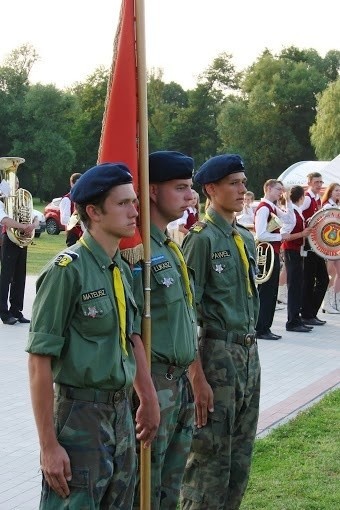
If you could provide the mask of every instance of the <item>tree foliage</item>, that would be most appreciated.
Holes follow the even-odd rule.
[[[340,153],[340,80],[339,78],[334,82],[329,84],[329,85],[324,92],[317,95],[318,106],[317,107],[317,113],[315,121],[310,130],[311,134],[311,141],[315,149],[315,151],[319,159],[324,160],[332,159]]]
[[[226,52],[219,54],[200,76],[194,89],[185,90],[176,82],[164,83],[162,69],[152,69],[148,75],[149,151],[165,149],[181,151],[194,157],[196,169],[209,157],[222,152],[238,152],[245,161],[250,187],[258,197],[265,179],[277,176],[295,161],[314,159],[316,154],[321,159],[331,158],[340,152],[339,83],[340,51],[330,50],[323,59],[314,49],[301,49],[291,46],[274,56],[267,48],[248,69],[237,71],[231,55]],[[39,56],[31,45],[26,44],[12,51],[0,67],[0,155],[24,156],[26,163],[19,168],[20,183],[41,199],[48,200],[67,191],[70,173],[84,171],[97,162],[109,73],[108,69],[98,68],[83,83],[76,83],[67,90],[59,90],[53,85],[30,84],[30,73]]]

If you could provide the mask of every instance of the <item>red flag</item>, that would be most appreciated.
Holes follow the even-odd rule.
[[[108,85],[98,158],[98,162],[123,162],[128,166],[133,176],[135,188],[137,192],[139,187],[138,164],[138,107],[136,43],[136,34],[134,0],[122,0],[121,11],[114,43],[113,61]],[[120,247],[124,255],[133,263],[142,258],[143,252],[141,237],[137,228],[134,237],[122,239]]]

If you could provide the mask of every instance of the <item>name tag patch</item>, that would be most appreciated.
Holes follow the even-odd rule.
[[[223,258],[228,257],[230,256],[230,252],[229,250],[225,250],[223,251],[213,252],[212,255],[212,260],[220,259]]]
[[[154,273],[158,273],[158,272],[163,270],[172,268],[171,263],[168,261],[164,261],[166,262],[159,263],[152,266],[152,269]]]
[[[86,302],[87,301],[97,298],[107,296],[106,290],[103,288],[101,289],[95,290],[87,292],[82,294],[82,301]]]

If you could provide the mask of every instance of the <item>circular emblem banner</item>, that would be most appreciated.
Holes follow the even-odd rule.
[[[308,225],[313,228],[308,238],[311,248],[321,257],[332,260],[340,259],[340,208],[332,208],[318,211],[312,216]]]

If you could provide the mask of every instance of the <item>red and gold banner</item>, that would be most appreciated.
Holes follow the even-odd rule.
[[[139,188],[138,155],[138,92],[137,73],[136,22],[134,4],[134,0],[123,0],[114,44],[113,61],[108,85],[98,157],[98,163],[111,162],[123,162],[128,166],[133,176],[135,189],[137,193]],[[143,257],[143,249],[140,232],[137,228],[134,238],[122,239],[120,247],[124,255],[132,264]]]

